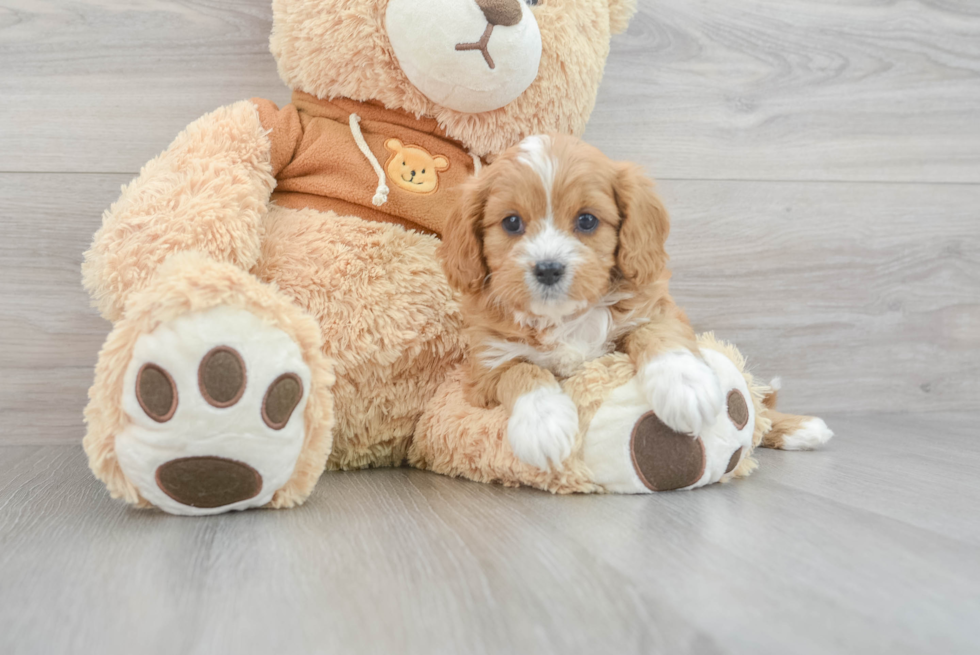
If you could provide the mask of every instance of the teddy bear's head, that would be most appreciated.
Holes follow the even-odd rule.
[[[637,5],[634,0],[379,0],[274,0],[274,24],[270,47],[278,62],[281,75],[289,86],[321,98],[345,97],[360,101],[373,100],[394,108],[437,119],[448,135],[459,140],[475,154],[486,155],[502,151],[528,135],[543,132],[581,133],[593,106],[609,47],[610,34],[624,30]]]

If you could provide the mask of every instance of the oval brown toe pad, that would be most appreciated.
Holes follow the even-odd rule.
[[[205,400],[214,407],[222,408],[229,407],[238,402],[244,393],[246,384],[246,371],[243,359],[237,351],[227,346],[218,346],[207,353],[202,360],[198,372],[198,378],[200,391]]]
[[[148,416],[158,422],[162,423],[171,419],[176,411],[178,400],[177,388],[170,374],[160,366],[152,363],[147,363],[142,366],[137,375],[136,386],[136,398],[141,407]]]
[[[293,373],[286,373],[278,377],[269,387],[264,398],[262,408],[262,416],[265,423],[274,430],[281,430],[288,422],[292,413],[302,398],[303,390],[303,385],[299,376]]]
[[[157,468],[155,477],[158,487],[171,498],[184,505],[199,508],[214,508],[228,505],[255,497],[262,489],[262,476],[253,468],[243,462],[212,456],[182,458],[170,461]]]
[[[743,451],[743,447],[739,447],[732,455],[726,468],[725,474],[731,473],[737,466],[740,462]]]
[[[645,486],[654,491],[666,491],[686,487],[698,481],[704,473],[706,460],[704,446],[701,439],[677,432],[668,427],[651,411],[639,418],[634,427],[631,439],[631,451],[634,467],[640,479]]]
[[[732,389],[727,397],[727,412],[730,419],[739,431],[747,425],[749,418],[749,408],[743,395],[738,389]]]

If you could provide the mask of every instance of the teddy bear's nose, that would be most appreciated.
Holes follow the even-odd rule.
[[[488,21],[491,25],[510,26],[518,24],[521,20],[523,15],[519,0],[475,0]]]

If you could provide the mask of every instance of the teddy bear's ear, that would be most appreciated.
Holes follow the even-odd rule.
[[[613,34],[617,34],[625,31],[637,8],[637,0],[609,0],[610,24],[610,29]]]
[[[642,169],[634,164],[621,164],[613,186],[615,199],[621,218],[617,251],[617,267],[624,278],[641,287],[654,283],[665,268],[668,259],[665,248],[670,226],[668,213],[653,188],[653,182],[643,174]]]
[[[444,156],[438,155],[440,156],[435,156],[433,160],[435,165],[435,169],[440,172],[447,170],[449,167],[449,161]]]
[[[396,154],[403,149],[403,144],[399,139],[395,138],[389,138],[385,143],[385,147],[389,150]]]

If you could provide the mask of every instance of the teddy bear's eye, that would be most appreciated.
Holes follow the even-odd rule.
[[[426,172],[426,169],[423,168],[421,172],[423,174],[427,173]]]

